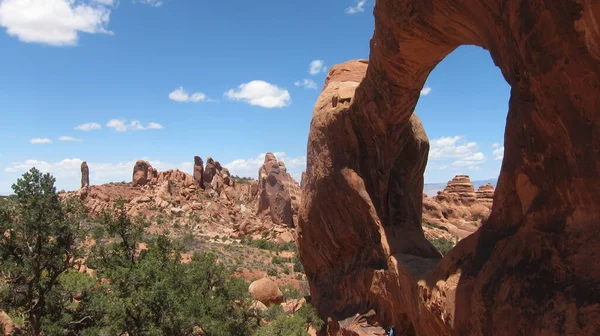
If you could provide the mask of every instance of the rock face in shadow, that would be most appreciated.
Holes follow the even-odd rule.
[[[81,187],[82,189],[87,187],[90,185],[89,176],[89,169],[88,165],[86,161],[83,161],[81,164]]]
[[[375,29],[368,68],[365,61],[353,61],[332,68],[315,108],[310,132],[297,240],[300,256],[310,285],[312,300],[322,318],[340,321],[375,310],[378,322],[386,328],[392,325],[409,335],[587,335],[600,334],[600,226],[600,67],[599,40],[600,5],[592,1],[509,0],[505,1],[378,0],[375,6]],[[486,48],[512,88],[506,127],[504,158],[490,218],[473,234],[460,242],[443,260],[425,239],[421,230],[422,174],[427,155],[427,143],[413,111],[428,74],[446,56],[462,44],[473,44]]]
[[[204,188],[204,182],[203,184],[204,178],[203,179],[204,172],[204,166],[202,158],[198,156],[195,156],[194,158],[193,175],[194,183],[202,188]]]
[[[286,225],[290,227],[294,227],[293,217],[292,198],[290,194],[290,189],[293,185],[291,176],[287,172],[283,162],[278,162],[274,154],[268,152],[265,156],[264,163],[259,169],[258,176],[258,200],[257,215],[262,216],[269,215],[273,223],[281,225]],[[298,188],[297,182],[294,187]]]

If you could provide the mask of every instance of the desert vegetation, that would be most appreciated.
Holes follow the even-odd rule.
[[[13,185],[14,196],[0,200],[0,279],[0,308],[12,321],[12,333],[30,335],[306,335],[310,327],[321,328],[322,322],[307,302],[293,314],[287,314],[279,304],[265,310],[256,309],[248,292],[248,282],[235,275],[236,269],[245,267],[257,258],[247,253],[249,249],[261,251],[268,273],[274,275],[289,273],[302,268],[295,256],[282,255],[294,249],[290,244],[279,244],[258,240],[246,240],[241,244],[219,244],[221,249],[208,249],[205,242],[199,245],[189,232],[178,239],[164,235],[151,235],[144,232],[149,223],[143,217],[131,218],[125,210],[123,202],[117,202],[100,216],[90,217],[78,198],[60,198],[54,186],[55,178],[32,168]],[[292,286],[281,286],[285,299],[301,299],[306,293]],[[239,254],[227,253],[226,249],[239,250]]]

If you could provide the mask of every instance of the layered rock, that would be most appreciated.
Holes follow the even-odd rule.
[[[315,306],[322,318],[340,320],[374,309],[377,321],[386,328],[393,325],[411,335],[591,335],[600,333],[600,265],[597,261],[600,236],[600,135],[600,60],[597,39],[600,35],[592,22],[600,22],[600,7],[591,1],[535,1],[380,0],[375,3],[375,27],[368,71],[364,62],[350,62],[331,69],[314,111],[308,143],[307,169],[303,187],[297,242]],[[442,259],[424,237],[421,228],[422,177],[428,148],[413,113],[426,77],[443,58],[462,44],[472,44],[487,48],[512,89],[505,135],[505,153],[491,216],[476,232],[461,241]]]
[[[457,175],[449,182],[443,192],[447,194],[452,194],[458,196],[459,201],[466,205],[474,203],[476,199],[475,191],[473,186],[468,175]]]
[[[292,201],[290,193],[291,180],[291,176],[286,172],[285,165],[280,164],[272,152],[265,155],[264,163],[260,168],[258,174],[258,182],[259,180],[258,193],[259,197],[258,202],[257,215],[262,216],[268,215],[274,224],[286,225],[290,227],[294,226],[293,218]]]
[[[422,221],[425,227],[430,226],[442,229],[450,233],[455,237],[459,239],[465,238],[476,231],[489,217],[491,211],[492,201],[482,201],[477,197],[468,175],[458,175],[449,182],[444,190],[438,192],[437,196],[429,199],[425,194],[423,200]],[[493,187],[491,193],[491,198],[493,198]],[[488,189],[486,197],[490,197]]]
[[[89,169],[88,165],[86,161],[83,161],[81,164],[81,187],[82,189],[87,187],[90,185],[89,174]]]
[[[491,184],[487,184],[479,187],[476,193],[476,197],[478,202],[490,207],[491,209],[493,202],[494,192],[495,192],[494,188]]]
[[[154,175],[154,169],[149,162],[142,160],[138,160],[135,164],[133,170],[132,184],[134,187],[138,186],[142,186],[146,185],[150,181],[151,181]]]

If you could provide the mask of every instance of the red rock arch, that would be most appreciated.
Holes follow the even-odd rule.
[[[600,4],[594,1],[540,0],[483,1],[479,0],[378,0],[375,7],[375,28],[368,67],[365,61],[349,62],[332,68],[314,112],[308,144],[307,166],[298,231],[299,254],[309,280],[313,301],[322,317],[340,320],[374,308],[381,323],[422,335],[506,335],[589,334],[600,333],[600,155]],[[442,260],[423,236],[420,224],[423,176],[429,144],[419,121],[413,113],[421,89],[430,71],[447,55],[463,43],[486,47],[512,89],[505,133],[505,153],[491,217],[479,231],[463,241]]]

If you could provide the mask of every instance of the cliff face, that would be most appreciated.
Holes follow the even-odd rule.
[[[307,171],[302,184],[303,191],[297,241],[315,305],[333,331],[340,326],[335,322],[374,310],[378,322],[407,334],[434,335],[540,335],[557,334],[590,335],[600,333],[600,246],[600,115],[600,28],[600,5],[593,1],[499,0],[378,0],[374,9],[375,26],[368,69],[365,61],[353,61],[332,68],[315,108],[308,143]],[[429,72],[447,55],[462,44],[473,44],[486,48],[512,88],[505,137],[505,155],[491,213],[486,223],[441,259],[422,234],[421,221],[423,174],[429,144],[417,118],[412,113]]]

